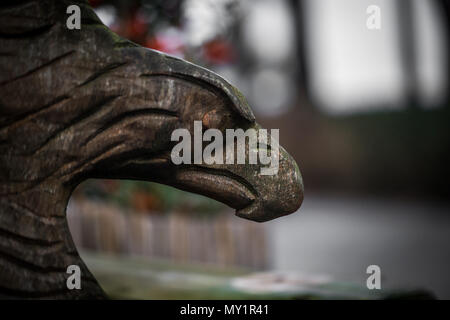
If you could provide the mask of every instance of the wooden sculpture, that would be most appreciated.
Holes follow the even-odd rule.
[[[216,128],[223,131],[227,128],[259,128],[245,99],[236,88],[214,73],[185,61],[139,46],[116,35],[103,25],[86,1],[18,1],[0,5],[0,298],[103,298],[104,293],[79,256],[70,234],[65,216],[67,203],[74,188],[87,178],[134,179],[158,182],[214,198],[236,209],[239,216],[256,221],[265,221],[297,211],[303,199],[301,175],[294,160],[280,147],[279,168],[277,175],[260,175],[260,165],[182,165],[175,165],[169,157],[174,144],[170,135],[176,128],[186,128],[192,131],[194,120],[202,121],[205,128]],[[66,285],[68,265],[79,265],[82,272],[82,290],[69,290]],[[81,29],[69,30],[66,25],[67,7],[74,4],[81,8]]]

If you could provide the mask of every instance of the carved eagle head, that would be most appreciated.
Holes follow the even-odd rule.
[[[175,129],[186,128],[194,136],[194,121],[201,121],[204,129],[219,129],[225,135],[225,129],[260,129],[244,97],[237,89],[215,73],[180,59],[136,45],[117,36],[104,26],[87,5],[82,5],[83,24],[80,30],[68,30],[63,22],[65,5],[53,4],[52,12],[62,12],[48,16],[30,30],[10,31],[11,37],[3,40],[3,50],[16,45],[13,58],[1,65],[8,71],[3,73],[0,86],[3,124],[0,134],[9,157],[2,167],[15,167],[14,161],[24,161],[25,171],[17,172],[12,168],[8,170],[12,180],[23,182],[24,188],[29,183],[53,178],[65,186],[73,186],[88,178],[121,178],[154,181],[208,196],[235,208],[238,216],[258,221],[264,221],[294,212],[299,208],[303,197],[301,176],[295,161],[283,148],[279,148],[279,171],[273,175],[260,175],[262,164],[174,164],[169,157],[174,144],[170,136]],[[32,39],[22,36],[28,33]],[[269,137],[267,145],[271,149]],[[35,11],[44,15],[49,13]]]
[[[180,59],[141,47],[114,34],[98,18],[85,1],[76,2],[81,9],[81,30],[69,30],[66,26],[66,8],[75,2],[46,0],[20,2],[0,9],[0,198],[2,211],[0,217],[0,266],[12,265],[0,277],[0,295],[2,286],[18,292],[39,291],[35,296],[51,295],[52,290],[64,295],[60,289],[64,273],[49,278],[36,276],[37,270],[63,270],[68,264],[81,263],[71,239],[64,216],[67,203],[74,188],[88,178],[134,179],[158,182],[214,198],[236,209],[237,216],[257,221],[265,221],[297,211],[303,199],[302,177],[294,160],[283,148],[279,148],[277,174],[261,175],[262,164],[173,163],[171,153],[176,143],[172,138],[173,130],[185,128],[194,139],[194,121],[201,122],[203,129],[217,129],[225,135],[225,129],[260,129],[243,95],[234,87],[215,73]],[[269,138],[264,149],[276,149]],[[37,241],[41,246],[28,246],[29,241]],[[25,279],[35,279],[31,289]],[[254,150],[248,147],[246,153],[258,151],[259,146]],[[24,279],[16,284],[10,279]],[[9,235],[16,240],[11,246]]]

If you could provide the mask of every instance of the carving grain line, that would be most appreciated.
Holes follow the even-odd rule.
[[[42,266],[28,261],[22,258],[9,254],[4,251],[0,251],[0,259],[7,261],[12,264],[18,267],[26,269],[32,271],[41,273],[58,272],[66,272],[66,268],[64,267],[48,266]]]
[[[20,234],[9,231],[0,226],[0,237],[3,237],[8,239],[12,239],[18,242],[20,242],[24,244],[40,246],[45,247],[54,246],[58,244],[62,244],[62,240],[54,240],[54,241],[42,239],[28,237]]]
[[[55,63],[60,60],[64,59],[64,58],[73,54],[77,51],[73,50],[72,50],[52,59],[45,63],[35,68],[30,70],[23,74],[13,78],[0,82],[0,86],[3,86],[11,82],[21,79],[42,69]]]
[[[113,70],[126,65],[129,63],[127,62],[124,62],[120,63],[113,63],[108,65],[101,69],[97,71],[86,79],[86,80],[77,86],[77,87],[81,87],[86,85],[95,80],[101,76],[109,73]]]
[[[35,180],[19,181],[22,183],[28,183],[28,185],[22,189],[21,190],[11,191],[13,192],[0,193],[1,196],[8,196],[17,195],[31,190],[39,185],[44,183],[50,178],[64,166],[63,162],[61,165],[45,176]],[[46,217],[58,217],[55,215],[50,215]]]
[[[189,171],[198,171],[203,173],[207,173],[212,175],[221,176],[231,179],[239,183],[246,188],[257,198],[259,197],[259,194],[257,190],[244,178],[230,171],[223,169],[212,168],[198,165],[191,165],[185,167],[187,168],[182,170]]]
[[[202,88],[206,87],[207,90],[228,100],[231,101],[228,96],[219,89],[212,84],[202,79],[197,78],[192,76],[180,74],[173,74],[160,72],[157,72],[153,73],[144,73],[139,76],[144,78],[159,77],[164,77],[178,79],[186,81],[190,83],[194,83],[197,85],[201,86]]]
[[[66,176],[71,174],[73,175],[77,173],[78,172],[83,171],[86,166],[95,164],[95,160],[101,160],[101,156],[109,156],[107,155],[111,153],[115,150],[125,145],[122,141],[118,141],[120,142],[115,142],[108,145],[103,148],[98,152],[94,155],[85,159],[84,159],[75,166],[68,171],[64,172],[64,169],[65,171],[67,167],[73,166],[73,162],[66,165],[62,167],[61,177]]]
[[[198,85],[203,89],[207,90],[216,96],[222,98],[225,102],[231,106],[233,110],[240,114],[241,112],[232,100],[224,91],[217,87],[213,84],[203,79],[197,78],[193,76],[186,75],[177,73],[172,74],[160,72],[156,72],[154,73],[144,73],[139,76],[143,78],[162,77],[178,79],[185,81],[189,83]],[[177,58],[167,57],[171,59],[178,60]]]
[[[134,110],[127,112],[121,114],[113,118],[107,122],[101,127],[92,134],[88,136],[84,142],[84,144],[88,143],[97,136],[108,129],[128,119],[141,116],[151,116],[162,115],[178,119],[179,117],[178,112],[159,108],[146,108],[142,109]]]
[[[0,128],[1,131],[5,131],[3,130],[19,125],[20,123],[28,121],[35,116],[36,116],[42,112],[43,112],[52,108],[53,107],[58,105],[63,101],[70,99],[71,98],[67,95],[63,95],[56,98],[49,103],[41,107],[36,110],[31,110],[33,111],[24,114],[14,120],[14,122],[8,124]]]
[[[105,106],[119,97],[120,95],[115,96],[107,97],[95,105],[89,108],[84,112],[70,121],[69,125],[59,129],[49,136],[39,147],[32,151],[32,155],[39,152],[47,145],[60,136],[64,132],[68,130],[82,121],[90,117],[99,111]]]
[[[33,218],[37,219],[41,222],[46,225],[56,225],[57,221],[52,220],[54,219],[61,219],[64,217],[60,215],[45,215],[45,216],[37,214],[37,213],[26,207],[17,203],[10,201],[6,202],[2,201],[0,205],[9,207],[19,214],[23,214],[22,210],[28,215],[33,217]]]

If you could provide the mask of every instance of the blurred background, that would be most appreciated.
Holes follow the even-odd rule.
[[[299,164],[305,182],[305,200],[299,212],[264,224],[246,221],[234,216],[232,210],[215,201],[157,184],[130,181],[90,180],[80,185],[72,196],[68,210],[70,229],[83,258],[102,286],[112,297],[125,298],[327,298],[433,297],[450,299],[450,190],[449,20],[449,2],[445,0],[175,0],[90,0],[102,21],[116,33],[141,45],[177,56],[215,71],[243,91],[262,127],[280,129],[280,142]],[[368,290],[366,268],[374,264],[381,267],[382,290]]]

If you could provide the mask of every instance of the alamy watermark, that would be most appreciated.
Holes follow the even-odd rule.
[[[77,5],[71,5],[67,7],[66,12],[66,13],[71,15],[66,19],[66,27],[70,30],[75,30],[73,29],[80,30],[81,28],[81,11],[79,6]]]
[[[381,28],[381,9],[379,6],[375,5],[371,5],[367,7],[366,12],[369,16],[367,17],[366,24],[367,29],[372,30],[380,30]]]
[[[71,290],[75,289],[80,290],[81,288],[81,270],[79,266],[77,265],[69,265],[66,272],[66,273],[71,275],[66,279],[66,285],[69,290]]]
[[[192,139],[189,129],[180,128],[173,131],[171,137],[171,141],[180,141],[173,148],[171,152],[171,159],[173,163],[177,165],[184,164],[239,164],[255,164],[268,165],[260,168],[260,175],[277,175],[279,166],[279,129],[270,129],[270,143],[268,143],[269,135],[266,129],[257,129],[250,128],[245,131],[242,129],[225,129],[225,142],[222,132],[217,129],[209,129],[203,132],[202,121],[194,121],[193,158],[192,157]],[[210,142],[204,149],[203,142]],[[248,158],[247,153],[246,141],[248,141]],[[225,143],[225,153],[224,150],[224,141]]]
[[[366,285],[369,290],[372,290],[376,289],[380,290],[381,288],[381,268],[377,265],[369,265],[366,270],[366,273],[371,275],[367,278],[366,283]]]

